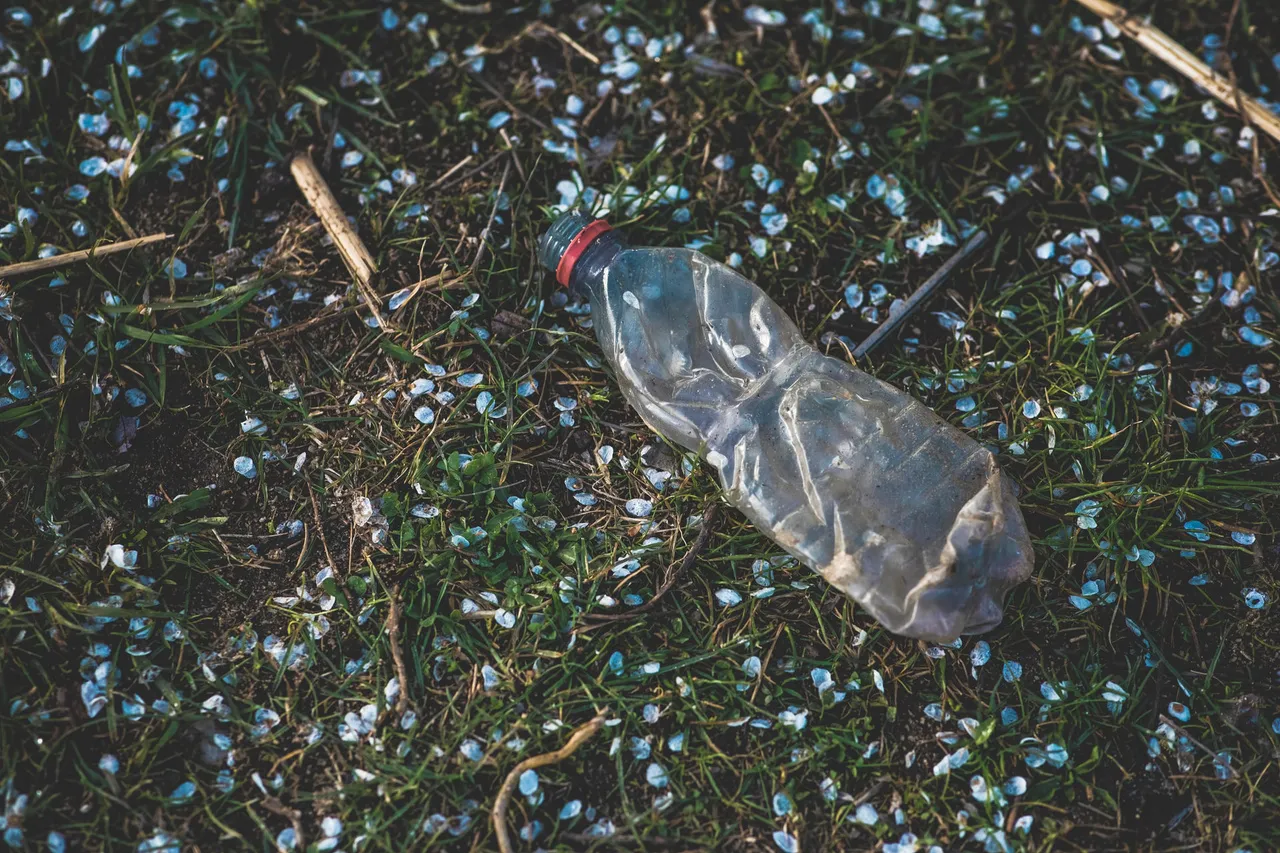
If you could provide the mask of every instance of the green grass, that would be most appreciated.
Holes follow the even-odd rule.
[[[780,830],[805,849],[1276,850],[1280,719],[1275,393],[1245,386],[1246,367],[1276,382],[1275,143],[1239,146],[1241,123],[1126,41],[1116,61],[1070,27],[1074,4],[992,3],[970,19],[944,14],[947,39],[929,38],[919,5],[882,0],[883,17],[821,11],[837,37],[815,41],[801,6],[786,6],[787,27],[756,32],[731,3],[707,6],[718,40],[694,8],[672,3],[554,9],[540,18],[608,62],[610,25],[685,43],[642,66],[633,91],[597,97],[600,68],[535,22],[536,6],[482,16],[444,5],[412,33],[408,7],[388,32],[379,6],[217,2],[178,7],[142,2],[106,13],[76,6],[65,23],[32,4],[32,25],[7,12],[0,33],[17,54],[22,93],[0,102],[0,226],[0,264],[163,230],[176,236],[159,247],[0,284],[3,406],[0,415],[0,782],[6,789],[10,846],[41,851],[51,830],[77,849],[273,850],[289,828],[321,850],[326,816],[342,820],[340,850],[496,850],[489,813],[503,778],[521,759],[556,749],[597,712],[608,726],[511,804],[512,833],[537,820],[541,834],[518,849],[777,849]],[[692,543],[717,487],[709,471],[648,431],[612,384],[585,316],[558,301],[533,249],[568,181],[618,200],[611,218],[638,244],[687,245],[739,264],[836,357],[876,325],[845,302],[847,284],[904,297],[954,249],[916,257],[906,243],[939,218],[952,235],[993,223],[1024,198],[1028,209],[865,366],[990,445],[1015,481],[1036,543],[1036,575],[1012,594],[999,630],[945,649],[893,637],[726,507],[697,563],[649,614],[607,625],[590,618],[649,597]],[[288,156],[308,146],[379,263],[384,296],[444,270],[457,277],[414,289],[377,330],[287,171]],[[1242,0],[1229,36],[1240,86],[1269,99],[1280,93],[1280,18],[1265,3]],[[1225,30],[1230,2],[1135,5],[1190,48]],[[1036,247],[1097,228],[1088,259],[1112,281],[1090,292],[1056,289],[1061,266]],[[819,111],[810,96],[829,70],[839,82],[857,60],[873,72]],[[1196,212],[1234,226],[1209,244],[1187,222],[1177,194],[1190,190]],[[122,158],[138,142],[129,179],[80,174],[82,160]],[[1140,115],[1125,78],[1180,87]],[[788,214],[787,227],[753,254],[764,203]],[[584,99],[574,143],[552,126],[571,94]],[[875,176],[900,182],[905,219],[876,197]],[[1221,273],[1254,290],[1245,304],[1224,303]],[[111,128],[98,137],[76,128],[80,113],[103,114]],[[753,164],[786,183],[772,195],[755,185]],[[112,544],[138,553],[129,569],[103,558]],[[344,87],[341,72],[368,68],[382,79]],[[649,520],[626,517],[629,498],[653,501]],[[621,579],[611,570],[638,549],[641,570]],[[457,399],[410,398],[415,379]],[[1019,776],[1026,793],[980,797]],[[360,497],[380,513],[372,524],[355,523]],[[106,27],[87,52],[77,44],[96,22]],[[404,612],[397,638],[387,628],[393,600]],[[394,693],[396,642],[408,677]],[[739,591],[743,604],[721,607],[719,589]],[[240,456],[254,460],[253,480],[233,471]],[[814,670],[828,670],[836,688],[818,691]],[[932,311],[964,321],[953,335]],[[483,392],[504,415],[479,412]],[[671,473],[660,491],[645,470]]]

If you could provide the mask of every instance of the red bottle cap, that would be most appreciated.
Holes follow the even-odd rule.
[[[556,280],[561,286],[568,287],[573,268],[580,256],[585,250],[597,237],[612,229],[605,219],[596,219],[585,226],[574,236],[558,263],[556,271]]]

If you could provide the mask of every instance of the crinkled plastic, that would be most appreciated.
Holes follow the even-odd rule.
[[[727,499],[779,545],[855,600],[892,632],[939,642],[991,629],[1001,621],[1005,593],[1031,573],[1034,552],[1011,484],[986,449],[907,394],[811,347],[784,311],[751,281],[700,253],[688,249],[629,248],[615,231],[596,236],[585,249],[571,244],[590,220],[572,212],[561,216],[540,241],[541,261],[590,298],[594,329],[626,399],[656,432],[703,457],[718,473]],[[573,268],[567,277],[561,259]]]

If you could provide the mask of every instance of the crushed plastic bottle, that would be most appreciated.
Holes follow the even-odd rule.
[[[727,500],[782,547],[854,599],[892,632],[939,642],[992,629],[1000,622],[1006,591],[1030,575],[1034,552],[1010,481],[999,471],[990,452],[907,394],[812,347],[786,313],[752,282],[699,252],[681,248],[632,248],[604,222],[571,212],[561,215],[540,239],[540,259],[561,284],[590,299],[595,332],[627,400],[656,432],[699,455],[718,472]]]

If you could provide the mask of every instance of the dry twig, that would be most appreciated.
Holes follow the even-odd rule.
[[[1239,110],[1248,122],[1255,125],[1276,140],[1280,142],[1280,119],[1260,104],[1256,99],[1244,94],[1226,78],[1212,70],[1188,50],[1157,28],[1130,14],[1127,10],[1107,0],[1075,0],[1080,4],[1113,23],[1127,36],[1230,108]]]
[[[478,15],[487,15],[492,13],[492,6],[491,2],[484,2],[473,4],[466,4],[462,3],[457,0],[442,0],[443,4],[454,11],[465,14]]]
[[[1233,779],[1238,778],[1240,774],[1231,764],[1221,760],[1215,752],[1191,734],[1177,722],[1164,714],[1159,714],[1159,720],[1184,737],[1191,743],[1199,748],[1209,756],[1217,767],[1224,768],[1228,776]]]
[[[306,481],[307,484],[314,521],[329,567],[336,573],[336,563],[329,548],[325,534],[323,522],[315,492],[309,477]]]
[[[558,750],[530,757],[517,764],[506,777],[498,793],[492,813],[492,820],[501,853],[510,853],[513,849],[506,823],[506,816],[512,797],[518,786],[520,777],[525,771],[561,762],[575,752],[584,742],[588,740],[603,726],[606,718],[602,715],[598,715],[573,731],[565,745]]]
[[[226,352],[257,348],[289,339],[312,329],[348,315],[355,311],[355,306],[347,306],[340,309],[331,311],[284,328],[255,335],[246,340],[226,348]]]
[[[319,218],[357,284],[371,312],[382,329],[387,328],[378,305],[378,297],[371,286],[376,272],[376,265],[366,246],[351,226],[324,179],[316,167],[309,153],[303,152],[295,156],[290,164],[290,170],[302,193]]]
[[[470,269],[472,276],[480,264],[487,246],[491,228],[504,190],[512,162],[508,161],[504,168],[501,178],[486,225],[479,235],[479,245]]]
[[[473,72],[470,77],[498,100],[517,118],[529,122],[545,132],[550,130],[549,126],[539,119],[521,110],[509,101],[496,87],[483,77]]]
[[[714,523],[718,514],[718,504],[711,503],[704,512],[700,531],[693,545],[685,554],[679,563],[668,570],[666,578],[650,600],[625,613],[617,614],[594,614],[586,618],[591,622],[597,624],[611,622],[627,621],[651,609],[666,595],[706,548],[714,531]]]
[[[98,246],[88,249],[75,251],[50,257],[21,262],[0,267],[0,279],[33,274],[99,257],[128,251],[132,249],[171,239],[172,235],[165,233],[158,233],[146,236]]]
[[[453,286],[469,276],[469,273],[460,276],[451,270],[446,270],[422,279],[401,289],[398,293],[407,291],[407,295],[396,310],[401,312],[422,289],[438,285],[443,289]]]
[[[453,166],[433,181],[427,188],[428,190],[436,188],[459,170],[466,166],[474,158],[474,154],[468,154]]]
[[[601,60],[593,53],[584,47],[562,31],[543,22],[538,21],[528,26],[527,31],[539,30],[554,35],[580,55],[597,65],[601,65]]]
[[[400,645],[400,633],[402,610],[399,595],[399,585],[391,591],[389,613],[387,621],[387,631],[395,668],[400,684],[400,688],[397,703],[397,710],[402,716],[408,707],[408,677]]]
[[[298,846],[305,849],[305,841],[301,823],[301,811],[286,806],[276,797],[272,795],[265,795],[261,802],[267,810],[290,821],[295,833]]]

